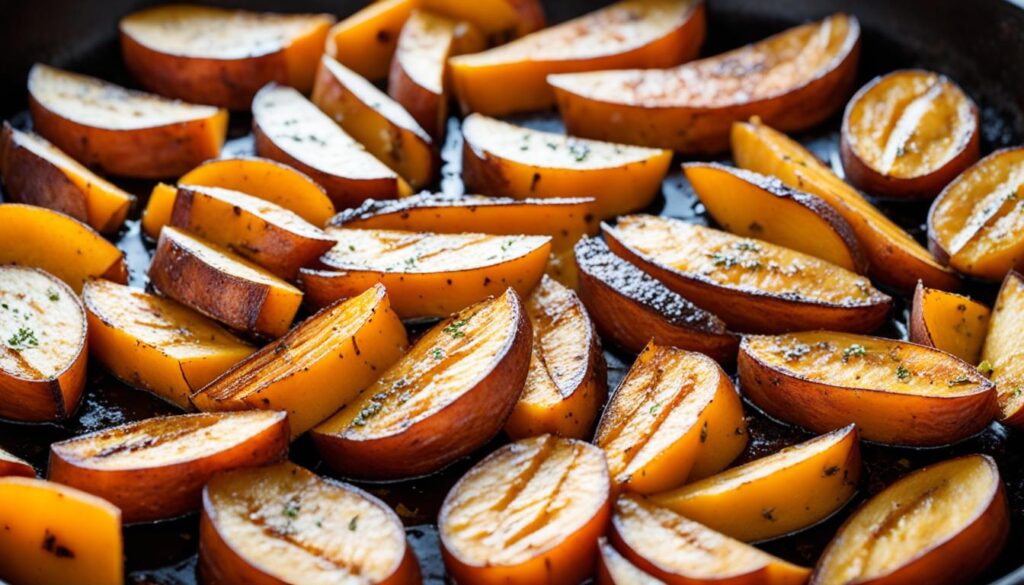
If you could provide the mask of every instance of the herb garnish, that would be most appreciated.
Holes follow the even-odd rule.
[[[967,384],[971,383],[973,381],[965,374],[949,380],[948,379],[947,383],[950,387]]]
[[[842,361],[845,363],[849,361],[851,357],[864,357],[867,353],[866,348],[860,344],[855,343],[846,348],[843,352],[842,357]]]
[[[992,365],[988,360],[983,360],[977,367],[980,373],[986,376],[990,376],[993,373],[994,369]]]
[[[465,336],[465,332],[460,330],[469,322],[465,319],[461,319],[453,322],[449,325],[443,328],[444,332],[449,334],[455,338],[460,338]]]
[[[896,377],[901,381],[907,381],[911,377],[911,373],[909,369],[902,364],[898,364],[896,371]]]
[[[6,343],[11,349],[20,350],[30,347],[37,347],[39,342],[33,330],[26,327],[20,327],[18,331],[9,338]]]
[[[49,300],[54,302],[59,301],[60,297],[57,291],[52,288],[48,287],[46,291]]]

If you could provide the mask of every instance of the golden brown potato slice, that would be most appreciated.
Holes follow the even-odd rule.
[[[612,396],[602,416],[593,442],[605,450],[613,483],[617,490],[653,493],[673,488],[688,480],[699,479],[722,470],[743,451],[747,442],[746,426],[739,397],[726,373],[707,356],[670,347],[662,347],[650,343],[640,354]]]
[[[741,236],[756,238],[814,256],[853,272],[863,273],[867,271],[868,264],[851,227],[833,207],[817,196],[789,187],[777,178],[714,163],[691,162],[683,165],[685,174],[696,194],[716,223],[725,230]]]
[[[37,63],[29,74],[28,84],[30,109],[35,130],[80,163],[108,174],[140,178],[162,178],[180,175],[204,160],[218,156],[226,136],[228,113],[215,107],[190,104],[124,88],[95,78],[58,69]]]
[[[853,424],[710,477],[652,497],[651,501],[733,538],[749,542],[774,538],[814,525],[841,509],[855,494],[861,471],[859,435]]]
[[[191,398],[200,410],[244,410],[248,409],[283,410],[288,412],[292,438],[297,437],[328,417],[341,407],[350,403],[387,368],[400,358],[408,343],[404,326],[390,307],[383,285],[376,285],[348,301],[339,301],[302,322],[283,337],[259,350],[202,389]]]
[[[674,66],[696,58],[705,35],[704,6],[702,0],[623,0],[612,5],[482,52],[454,57],[449,61],[454,90],[464,112],[478,112],[491,116],[504,116],[514,113],[550,109],[555,103],[554,93],[545,79],[549,74],[632,68],[654,68]]]
[[[956,84],[944,76],[928,71],[917,69],[895,71],[876,78],[860,89],[847,105],[841,129],[841,154],[844,170],[852,183],[873,194],[898,198],[929,199],[935,196],[955,177],[980,158],[980,124],[977,106]]]
[[[512,125],[474,113],[463,121],[464,146],[462,159],[464,180],[468,190],[494,196],[519,198],[576,197],[595,197],[597,216],[604,218],[639,210],[650,204],[660,191],[662,181],[668,169],[672,155],[670,151],[581,139]]]
[[[1017,426],[1024,426],[1024,276],[1012,270],[1005,278],[994,306],[981,354],[982,363],[979,367],[983,373],[989,374],[997,389],[1001,412],[1000,419],[1006,424]]]
[[[443,15],[457,21],[467,21],[481,30],[493,44],[500,44],[510,39],[517,38],[541,29],[545,27],[545,18],[542,3],[538,0],[481,0],[473,2],[462,0],[418,0],[418,5],[428,11]]]
[[[945,352],[903,341],[828,331],[813,331],[773,336],[746,336],[740,345],[738,369],[743,394],[771,416],[821,433],[855,422],[864,439],[890,444],[922,446],[946,445],[968,437],[984,429],[993,419],[997,411],[995,386],[972,366]]]
[[[163,228],[148,273],[151,283],[162,293],[236,330],[267,337],[279,337],[286,333],[302,301],[302,292],[278,277],[226,250],[170,226]]]
[[[749,332],[775,332],[820,328],[869,332],[880,326],[890,313],[892,299],[872,286],[867,278],[817,258],[760,240],[735,236],[728,233],[675,219],[644,215],[620,217],[615,228],[604,224],[602,228],[610,249],[698,306],[719,316],[734,330]]]
[[[325,49],[326,54],[360,75],[372,81],[379,81],[387,77],[400,32],[416,3],[416,0],[381,0],[371,3],[333,26],[329,31]]]
[[[604,533],[610,514],[610,483],[604,455],[597,447],[581,441],[542,434],[504,446],[470,469],[449,492],[439,513],[438,526],[445,565],[450,575],[459,582],[479,584],[528,585],[542,583],[553,585],[577,585],[591,575],[597,554],[597,538]]]
[[[1009,528],[1008,507],[1004,487],[994,460],[984,455],[972,455],[942,462],[909,474],[876,495],[859,509],[841,528],[819,561],[811,580],[813,585],[828,585],[900,583],[926,583],[940,585],[970,582],[996,558],[1005,542]]]
[[[70,487],[34,478],[0,477],[0,514],[5,530],[0,530],[0,579],[20,584],[45,585],[122,585],[124,581],[123,543],[120,511],[107,501]]]
[[[928,288],[919,282],[914,294],[909,322],[909,341],[936,348],[954,355],[966,362],[973,364],[978,363],[989,323],[990,309],[985,305],[966,296]]]
[[[36,477],[35,469],[28,463],[22,459],[0,448],[0,477],[11,476],[15,476],[32,478]]]
[[[288,447],[288,418],[285,412],[255,412],[196,414],[152,418],[91,433],[51,444],[48,479],[104,498],[120,508],[123,522],[145,522],[177,517],[199,509],[203,487],[214,474],[236,468],[260,466],[287,458]]]
[[[320,478],[304,468],[286,462],[268,467],[232,471],[215,476],[203,491],[203,509],[200,524],[199,565],[198,572],[202,582],[211,585],[249,584],[256,585],[279,585],[285,583],[373,583],[383,585],[413,585],[420,582],[419,568],[415,555],[407,544],[401,522],[396,514],[377,498],[354,486]]]
[[[671,149],[688,154],[713,154],[728,150],[731,123],[756,115],[784,131],[799,131],[813,126],[834,114],[853,87],[860,49],[860,27],[857,18],[839,12],[820,21],[800,25],[753,44],[670,69],[629,69],[552,75],[547,78],[555,93],[560,113],[570,134],[591,138]]]
[[[809,151],[795,141],[765,125],[755,118],[748,122],[737,122],[732,128],[732,152],[737,165],[742,168],[777,177],[788,186],[816,195],[826,201],[850,224],[870,264],[869,275],[880,282],[908,291],[921,279],[926,286],[952,291],[959,286],[959,279],[955,273],[938,263],[934,257],[912,237],[836,175]]]
[[[597,585],[665,585],[664,582],[642,571],[620,553],[603,536],[598,539],[599,554],[596,581]]]
[[[328,31],[336,19],[328,14],[277,14],[192,5],[169,4],[150,7],[133,13],[121,19],[119,25],[122,54],[127,68],[144,88],[161,95],[238,110],[248,110],[254,95],[265,84],[274,81],[308,92],[312,88],[317,60],[324,46]]]
[[[438,324],[419,339],[405,356],[384,371],[379,378],[333,416],[311,432],[319,453],[330,467],[347,476],[374,479],[414,477],[435,471],[483,446],[500,431],[521,393],[528,373],[531,349],[531,326],[519,297],[512,288],[500,296],[470,306]]]
[[[670,585],[804,585],[811,570],[787,562],[727,536],[635,495],[623,495],[617,500],[612,519],[610,539],[617,550],[639,569]]]

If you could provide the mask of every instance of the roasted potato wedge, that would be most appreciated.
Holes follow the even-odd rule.
[[[203,491],[203,510],[200,522],[199,577],[207,585],[228,585],[242,583],[257,585],[278,585],[286,583],[373,583],[383,585],[414,585],[420,583],[419,563],[407,543],[399,517],[380,500],[354,486],[320,478],[304,468],[287,462],[267,467],[236,470],[215,476]]]
[[[163,228],[148,274],[151,282],[161,293],[210,317],[234,329],[261,336],[278,337],[286,333],[302,301],[302,292],[274,275],[230,252],[169,226]]]
[[[228,112],[213,107],[190,104],[124,88],[95,78],[58,69],[37,63],[30,72],[28,81],[29,105],[35,130],[74,159],[105,174],[155,179],[180,175],[204,160],[218,156],[226,136]]]
[[[18,477],[0,477],[0,514],[5,529],[0,531],[0,579],[19,584],[46,585],[120,585],[124,584],[123,543],[120,511],[107,501],[76,489],[39,479]]]
[[[919,283],[914,294],[909,322],[909,340],[915,343],[936,348],[954,355],[964,361],[973,364],[978,363],[989,325],[990,309],[985,305],[968,297],[935,289],[930,289]]]
[[[702,0],[623,0],[612,5],[482,52],[454,57],[449,61],[454,90],[464,112],[478,112],[490,116],[506,116],[514,113],[550,109],[555,103],[554,93],[545,79],[550,74],[629,68],[656,68],[673,66],[696,58],[705,35],[704,6]]]
[[[874,288],[867,278],[817,258],[760,240],[735,236],[721,231],[673,219],[647,215],[620,217],[616,226],[601,225],[609,248],[696,305],[721,317],[731,329],[746,332],[778,332],[803,329],[828,328],[869,333],[882,324],[890,312],[892,299]]]
[[[330,29],[326,42],[326,54],[353,71],[371,81],[379,81],[387,77],[400,32],[417,1],[413,0],[381,0],[371,3],[338,23]]]
[[[715,163],[692,162],[683,164],[684,172],[698,197],[716,223],[725,230],[741,236],[756,238],[814,256],[853,272],[866,273],[868,264],[850,224],[829,204],[817,196],[791,188],[777,178]]]
[[[144,88],[161,95],[238,110],[248,110],[254,95],[265,83],[278,82],[308,93],[312,87],[317,61],[335,17],[325,14],[272,14],[194,5],[168,4],[145,8],[121,19],[119,25],[122,54],[126,67]]]
[[[101,497],[120,508],[123,522],[145,522],[177,517],[200,509],[202,488],[214,474],[232,469],[264,465],[285,459],[288,451],[288,418],[285,412],[254,412],[194,414],[152,418],[91,433],[51,444],[48,479]]]
[[[610,514],[610,481],[604,455],[597,447],[582,441],[546,435],[513,442],[496,451],[470,469],[449,492],[439,513],[438,528],[445,565],[450,575],[459,582],[480,585],[530,585],[541,583],[552,585],[577,585],[591,576],[597,553],[597,538],[604,533]]]
[[[991,422],[998,410],[995,386],[972,366],[945,352],[903,341],[828,331],[813,331],[774,336],[746,336],[740,344],[738,370],[743,394],[769,415],[816,432],[826,432],[850,423],[856,423],[864,439],[889,444],[920,446],[935,446],[953,443],[979,432]]]
[[[984,455],[971,455],[942,462],[909,474],[876,495],[847,520],[821,558],[811,579],[813,585],[926,583],[940,585],[970,582],[996,558],[1005,542],[1009,528],[1009,511],[1003,483],[994,460]]]
[[[839,12],[820,21],[800,25],[753,44],[669,69],[629,69],[552,75],[548,77],[568,132],[576,136],[676,150],[688,154],[713,154],[728,150],[731,123],[757,115],[785,132],[804,130],[828,118],[843,105],[843,100],[853,90],[860,48],[860,25],[856,18]]]
[[[649,494],[673,488],[689,480],[700,479],[722,470],[742,452],[747,442],[746,425],[740,400],[730,379],[714,361],[704,355],[650,343],[639,355],[613,395],[601,418],[594,439],[595,444],[605,450],[613,483],[617,490]]]
[[[348,301],[339,301],[302,322],[283,337],[268,345],[235,366],[194,395],[191,400],[199,408],[206,411],[259,409],[287,411],[293,439],[305,432],[351,402],[385,370],[401,357],[408,343],[405,329],[397,316],[391,309],[383,286],[376,285]]]
[[[818,523],[836,512],[854,496],[861,471],[859,436],[853,424],[710,477],[652,497],[651,501],[724,534],[742,541],[759,541],[784,535]]]
[[[87,359],[87,322],[81,300],[68,285],[43,270],[13,265],[0,265],[0,396],[0,417],[20,421],[49,421],[67,418],[74,412],[85,386]]]
[[[672,154],[668,151],[582,139],[520,127],[473,113],[462,122],[464,141],[462,160],[463,179],[468,190],[494,196],[519,198],[576,197],[594,197],[597,216],[604,218],[639,210],[650,204],[660,191],[662,181],[668,169]]]
[[[388,479],[418,476],[435,471],[483,446],[500,431],[521,393],[529,370],[532,332],[530,322],[516,292],[510,288],[503,295],[470,306],[438,324],[422,336],[402,358],[384,371],[378,379],[329,419],[312,430],[312,436],[319,453],[331,468],[347,476],[371,479]]]
[[[1006,424],[1020,427],[1024,425],[1024,276],[1012,270],[1006,277],[1001,287],[992,312],[981,354],[982,364],[979,369],[990,370],[991,379],[996,384],[1001,412],[1000,419]]]
[[[0,477],[16,476],[21,477],[36,478],[36,473],[31,464],[1,448],[0,449]]]
[[[642,571],[620,553],[603,536],[598,539],[599,555],[597,573],[595,581],[598,585],[665,585],[664,582]]]
[[[444,15],[456,21],[465,21],[471,23],[485,34],[492,44],[500,44],[510,39],[517,38],[544,28],[546,23],[542,3],[538,0],[482,0],[468,3],[464,0],[418,0],[419,6],[428,11]]]
[[[777,177],[788,186],[816,195],[828,203],[850,224],[870,264],[869,273],[872,278],[889,285],[909,292],[920,279],[927,286],[944,290],[955,290],[959,285],[959,279],[954,272],[942,265],[907,233],[832,172],[830,168],[822,163],[809,151],[793,140],[761,123],[759,119],[753,119],[749,122],[737,122],[732,129],[732,152],[737,165],[742,168]]]

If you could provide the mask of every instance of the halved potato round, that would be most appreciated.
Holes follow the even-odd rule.
[[[379,81],[387,77],[400,32],[416,3],[416,0],[381,0],[371,3],[334,25],[328,33],[325,50],[326,54],[360,75],[372,81]]]
[[[51,444],[48,479],[102,497],[120,508],[123,522],[145,522],[177,517],[199,509],[203,487],[214,474],[237,468],[260,466],[287,458],[288,447],[288,418],[285,412],[254,411],[237,413],[195,414],[152,418],[91,433]]]
[[[512,288],[500,296],[475,304],[444,320],[419,338],[408,353],[384,371],[379,378],[333,416],[311,432],[319,453],[330,467],[347,476],[371,479],[388,479],[414,477],[435,471],[475,450],[489,441],[500,431],[521,393],[528,373],[531,349],[531,325],[519,298]]]
[[[1,448],[0,449],[0,477],[13,476],[35,478],[36,474],[35,470],[31,464]]]
[[[928,71],[918,69],[896,71],[877,77],[859,90],[847,104],[842,124],[840,152],[844,169],[851,182],[872,194],[897,198],[930,199],[939,193],[954,177],[978,160],[980,151],[980,120],[977,106],[956,84],[944,76]]]
[[[889,444],[920,446],[937,446],[956,442],[983,430],[994,418],[998,410],[995,385],[970,365],[951,355],[933,348],[896,340],[827,331],[813,331],[773,336],[745,336],[740,345],[738,368],[742,393],[769,415],[816,432],[825,432],[855,422],[864,439]]]
[[[642,571],[620,553],[603,536],[598,539],[598,545],[600,554],[595,582],[599,585],[664,585],[664,582]]]
[[[990,309],[985,305],[966,296],[928,288],[919,282],[914,294],[909,322],[909,341],[936,348],[954,355],[966,362],[973,364],[978,363],[989,325]]]
[[[509,444],[496,451],[469,470],[449,492],[439,512],[438,527],[446,569],[456,581],[478,585],[529,585],[540,583],[555,585],[576,585],[591,575],[597,554],[597,539],[605,530],[610,514],[610,483],[604,455],[597,447],[578,440],[542,435]]]
[[[820,559],[811,580],[814,585],[925,583],[940,585],[970,582],[996,558],[1005,542],[1009,529],[1009,509],[1002,480],[995,462],[986,455],[970,455],[935,464],[907,475],[876,495],[846,521]]]
[[[981,354],[982,364],[979,369],[990,370],[991,378],[996,385],[1000,408],[1000,420],[1005,424],[1019,427],[1024,426],[1024,276],[1015,271],[1010,271],[1004,280],[994,306]]]

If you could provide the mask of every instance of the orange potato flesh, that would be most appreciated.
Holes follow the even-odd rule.
[[[935,289],[930,289],[919,283],[914,294],[909,324],[909,341],[936,348],[954,355],[966,362],[973,364],[978,363],[989,324],[990,311],[987,306],[968,297]]]
[[[850,224],[869,262],[869,273],[872,278],[894,287],[910,291],[920,279],[928,287],[954,291],[959,285],[959,279],[954,272],[943,266],[921,245],[850,186],[845,183],[811,153],[798,143],[755,119],[748,122],[737,122],[732,129],[732,154],[739,167],[779,178],[786,185],[819,196],[829,204]]]
[[[40,268],[63,280],[76,292],[80,292],[85,281],[94,276],[106,278],[116,282],[126,283],[128,275],[123,253],[116,247],[88,226],[61,213],[32,205],[0,203],[0,264],[15,264]]]
[[[777,332],[791,330],[823,328],[868,332],[880,326],[890,311],[892,299],[871,286],[867,278],[814,257],[760,240],[736,236],[717,230],[673,219],[646,215],[619,217],[616,227],[602,226],[609,248],[698,306],[719,316],[734,330],[749,332]]]
[[[746,426],[739,398],[729,378],[714,361],[704,355],[651,344],[642,351],[613,395],[603,413],[593,443],[605,450],[615,490],[653,493],[673,488],[687,481],[708,476],[722,470],[743,451],[747,442]]]
[[[388,289],[392,306],[403,319],[445,316],[512,287],[522,296],[528,295],[542,277],[550,250],[550,238],[541,236],[497,236],[482,234],[440,234],[386,230],[352,229],[328,227],[327,232],[338,241],[337,245],[320,259],[326,270],[302,269],[301,275],[302,286],[313,306],[322,306],[339,298],[351,297],[379,282]]]
[[[104,233],[114,233],[120,228],[133,204],[135,197],[97,175],[76,161],[44,138],[33,133],[16,130],[5,122],[0,140],[0,176],[4,181],[5,195],[9,201],[42,206],[62,212]]]
[[[616,549],[639,569],[671,585],[803,585],[807,580],[810,570],[789,563],[702,525],[635,495],[623,495],[617,500],[612,519],[610,539]]]
[[[629,68],[656,68],[677,65],[696,57],[705,35],[704,4],[699,0],[624,0],[569,21],[542,30],[483,52],[454,57],[450,61],[452,80],[455,92],[464,112],[478,112],[491,116],[504,116],[514,113],[548,109],[555,104],[554,94],[545,78],[550,74]]]
[[[145,522],[177,517],[199,509],[203,486],[216,473],[242,467],[253,467],[279,461],[288,455],[288,424],[285,412],[258,412],[197,414],[152,418],[61,441],[51,445],[48,479],[98,496],[120,507],[123,522]]]
[[[502,296],[475,304],[443,321],[419,338],[407,354],[382,373],[376,381],[324,423],[313,429],[312,436],[320,454],[330,467],[347,476],[374,479],[413,477],[432,472],[472,452],[492,439],[501,429],[522,391],[529,367],[532,332],[529,320],[515,291],[509,288]]]
[[[664,585],[664,582],[642,571],[623,556],[609,543],[605,537],[599,537],[598,544],[600,553],[596,579],[597,585]]]
[[[1000,419],[1006,424],[1017,426],[1024,426],[1024,276],[1015,271],[1007,274],[996,300],[981,353],[982,364],[991,369],[991,379],[996,384],[1001,412]]]
[[[28,75],[29,104],[35,130],[74,159],[103,173],[138,178],[160,178],[180,175],[201,162],[218,155],[226,137],[228,113],[213,107],[194,105],[124,88],[95,78],[36,64]]]
[[[191,402],[204,411],[258,409],[287,411],[293,439],[328,417],[342,406],[349,403],[383,371],[399,358],[408,344],[405,329],[389,305],[387,294],[382,286],[378,285],[347,301],[340,301],[304,321],[282,338],[256,352],[195,394]]]
[[[749,542],[777,537],[811,526],[823,520],[844,506],[855,494],[861,470],[858,434],[854,425],[848,426],[710,477],[652,497],[652,503],[666,507],[690,519],[733,538]]]
[[[474,113],[464,120],[462,129],[465,140],[462,159],[464,180],[469,191],[493,196],[518,198],[579,197],[594,197],[597,216],[605,218],[645,208],[657,195],[672,158],[670,151],[581,139],[516,126]]]
[[[467,21],[482,31],[493,44],[500,44],[512,38],[516,38],[544,28],[545,22],[543,8],[539,0],[481,0],[474,2],[467,2],[463,0],[418,0],[418,5],[425,10],[446,16],[457,21]]]
[[[70,287],[55,277],[39,269],[10,265],[0,265],[0,396],[0,417],[20,421],[47,421],[67,418],[74,412],[85,386],[87,358],[87,321],[81,301]]]
[[[606,365],[598,337],[585,308],[575,293],[548,276],[544,276],[524,305],[533,327],[533,347],[529,373],[522,393],[505,426],[505,431],[513,440],[548,433],[559,436],[580,439],[589,438],[600,409],[607,397]]]
[[[202,582],[211,585],[246,583],[254,585],[279,585],[285,583],[373,583],[383,585],[414,585],[420,582],[419,566],[408,544],[399,518],[379,499],[353,486],[321,478],[301,467],[287,462],[267,467],[232,471],[215,476],[203,491],[203,511],[200,523],[199,575]]]
[[[0,449],[0,477],[13,476],[32,478],[36,477],[35,469],[27,462],[1,448]]]
[[[921,583],[948,584],[969,582],[997,556],[1005,541],[1009,527],[1008,508],[1004,487],[995,463],[987,456],[971,455],[942,462],[909,474],[876,495],[847,520],[819,561],[810,583],[818,585]]]
[[[449,492],[440,511],[438,524],[445,566],[456,581],[481,585],[508,585],[544,583],[552,585],[576,585],[591,575],[597,553],[597,539],[604,531],[610,515],[610,485],[607,465],[600,449],[581,441],[544,435],[512,443],[496,451],[468,471]]]
[[[721,54],[668,69],[629,69],[552,75],[547,78],[555,93],[560,113],[570,134],[592,138],[671,149],[688,154],[714,154],[728,149],[731,123],[759,115],[768,123],[785,131],[805,130],[826,119],[842,106],[844,97],[853,89],[860,46],[860,25],[855,17],[838,13],[819,21],[800,25],[753,44]]]
[[[864,439],[889,444],[927,446],[945,445],[968,437],[987,427],[997,412],[995,386],[972,366],[947,353],[911,343],[881,338],[826,331],[813,331],[774,336],[746,336],[740,346],[738,369],[743,394],[771,416],[820,433],[855,422]]]
[[[329,31],[325,49],[326,54],[360,75],[372,81],[379,81],[387,77],[400,32],[416,3],[416,0],[379,0],[368,5],[333,26]]]
[[[817,196],[790,188],[776,178],[715,163],[684,163],[684,171],[696,194],[714,220],[725,230],[741,236],[756,238],[814,256],[853,272],[864,273],[867,269],[867,263],[850,225],[827,203]]]

